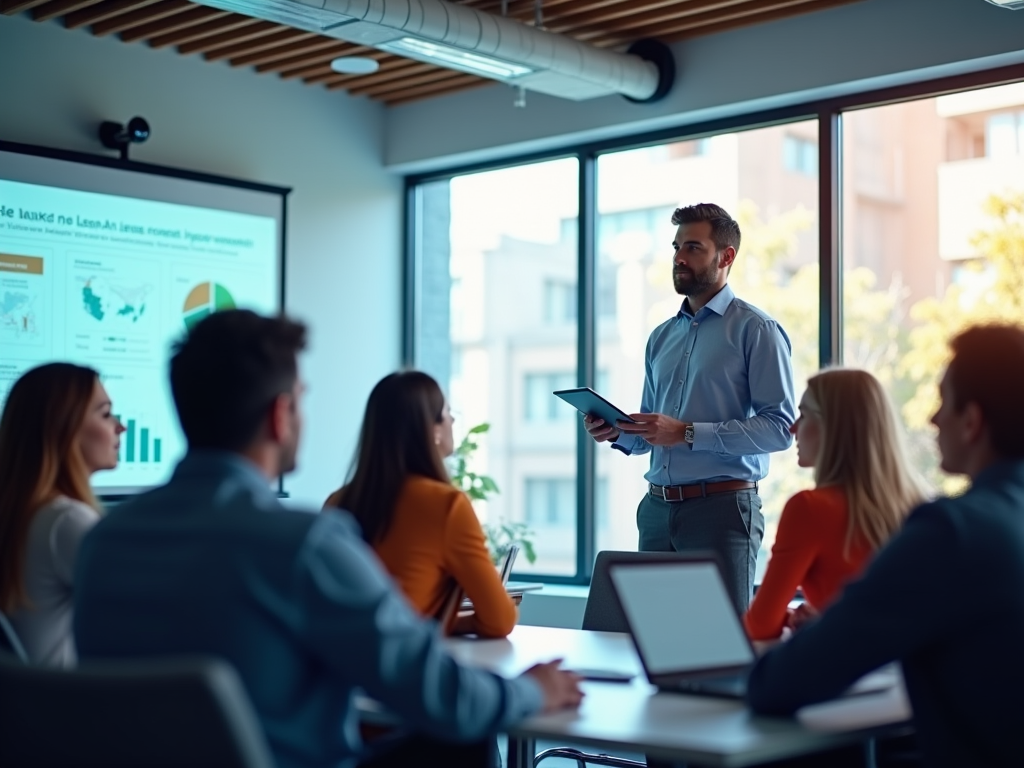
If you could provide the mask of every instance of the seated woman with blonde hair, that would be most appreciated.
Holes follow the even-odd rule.
[[[491,561],[482,528],[468,497],[450,482],[443,460],[455,450],[452,432],[453,419],[439,385],[431,376],[415,370],[390,374],[375,386],[369,397],[356,456],[346,484],[328,498],[324,509],[334,507],[349,511],[362,526],[364,536],[415,608],[423,615],[438,616],[454,585],[458,585],[473,602],[474,615],[459,623],[454,631],[503,638],[514,628],[518,613]]]
[[[799,466],[814,468],[815,488],[795,494],[783,508],[768,568],[744,619],[747,632],[753,640],[777,639],[786,627],[794,628],[808,616],[822,611],[838,597],[846,583],[859,575],[873,555],[901,526],[907,514],[926,498],[925,488],[907,461],[901,427],[893,406],[878,379],[864,370],[836,368],[823,371],[811,378],[799,406],[799,416],[791,430],[796,437]],[[800,586],[807,602],[795,615],[787,607]]]
[[[52,363],[29,370],[12,386],[0,420],[0,609],[8,618],[31,663],[67,667],[76,662],[72,631],[73,574],[80,541],[99,519],[97,503],[90,488],[90,476],[97,471],[117,467],[120,435],[125,429],[111,412],[110,400],[94,369],[66,363]]]

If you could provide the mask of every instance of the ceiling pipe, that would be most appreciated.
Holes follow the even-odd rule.
[[[200,0],[201,4],[275,22],[449,68],[468,72],[537,92],[578,101],[617,93],[638,104],[660,100],[670,91],[675,79],[675,63],[670,48],[653,40],[638,41],[625,53],[601,48],[507,18],[444,0]]]

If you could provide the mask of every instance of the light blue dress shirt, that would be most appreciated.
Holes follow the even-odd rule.
[[[649,483],[665,486],[728,480],[760,481],[767,475],[770,453],[788,448],[793,440],[789,430],[796,418],[790,340],[779,324],[759,309],[737,298],[728,284],[694,315],[689,313],[686,300],[677,315],[654,329],[648,341],[645,358],[646,372],[640,412],[663,414],[694,425],[694,443],[655,447],[639,436],[622,433],[611,446],[628,454],[652,453],[650,469],[645,476]]]
[[[357,686],[396,712],[413,728],[452,739],[480,739],[542,708],[542,692],[532,679],[507,680],[485,671],[460,667],[444,649],[437,625],[417,616],[362,541],[357,524],[346,514],[313,514],[283,508],[263,476],[247,460],[229,453],[192,452],[179,464],[169,484],[116,507],[85,539],[78,555],[75,580],[75,637],[81,659],[130,658],[174,654],[209,654],[229,660],[239,672],[259,716],[279,768],[326,768],[353,764],[361,749],[352,694]]]

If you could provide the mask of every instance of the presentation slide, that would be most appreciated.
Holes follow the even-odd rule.
[[[197,323],[215,311],[237,307],[268,313],[280,312],[281,216],[250,213],[0,178],[0,406],[5,402],[11,385],[26,369],[51,361],[69,361],[97,368],[126,432],[121,436],[119,468],[92,476],[98,493],[131,493],[165,482],[185,447],[170,396],[167,368],[171,345]],[[145,175],[132,183],[151,189],[165,183],[180,185],[182,181]],[[170,189],[166,197],[181,198],[183,189]],[[90,175],[80,170],[76,186]]]

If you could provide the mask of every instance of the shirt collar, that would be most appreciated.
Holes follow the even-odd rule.
[[[714,312],[720,316],[724,315],[729,306],[735,298],[735,294],[730,285],[726,284],[702,309],[707,309]],[[681,317],[689,314],[686,310],[686,300],[685,298],[676,317]]]
[[[1008,481],[1015,481],[1020,482],[1024,481],[1024,461],[1017,459],[1003,459],[995,462],[984,469],[973,479],[972,486],[999,484]]]
[[[270,489],[270,481],[253,463],[239,454],[228,451],[208,449],[193,449],[178,463],[173,475],[172,482],[192,482],[200,479],[231,480],[239,483],[250,489],[256,497],[262,496],[276,500],[276,494]]]

